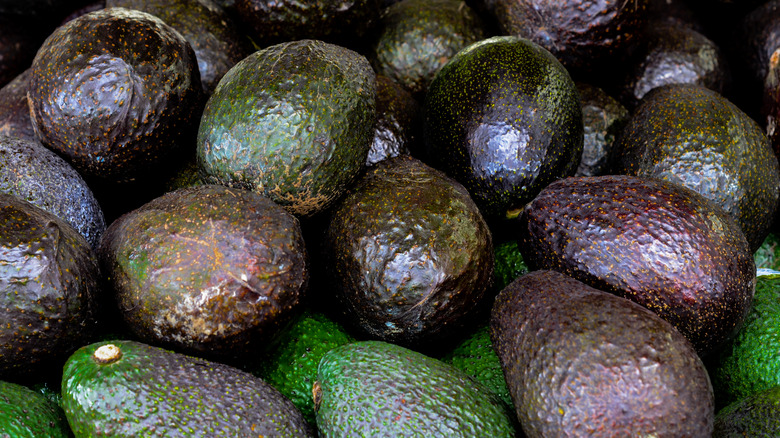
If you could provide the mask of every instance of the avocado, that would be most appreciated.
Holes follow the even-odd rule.
[[[120,311],[130,330],[144,342],[211,357],[231,360],[256,354],[275,337],[300,310],[308,281],[308,258],[298,220],[290,213],[264,196],[246,190],[216,185],[199,185],[170,192],[118,218],[106,230],[97,253]]]
[[[770,232],[770,233],[759,248],[754,254],[754,258],[757,270],[760,269],[768,269],[778,271],[780,271],[780,241],[776,235]]]
[[[0,88],[0,135],[5,135],[37,141],[31,119],[28,105],[27,96],[30,74],[29,67],[5,85]]]
[[[42,395],[25,386],[10,382],[0,381],[0,436],[11,438],[67,438],[73,436],[62,409],[56,404],[47,399]]]
[[[718,93],[703,86],[692,84],[670,84],[655,88],[645,95],[616,141],[612,173],[656,177],[691,188],[727,211],[739,224],[749,243],[751,253],[756,251],[768,234],[774,221],[780,197],[780,167],[767,137],[755,121],[735,105]]]
[[[609,173],[610,158],[614,153],[615,141],[630,117],[630,112],[624,105],[601,88],[589,83],[577,82],[576,85],[580,95],[582,109],[584,136],[582,157],[575,176],[599,176]]]
[[[85,346],[73,353],[65,364],[62,381],[63,410],[76,437],[109,436],[118,438],[178,436],[199,437],[241,437],[260,436],[287,437],[314,437],[298,409],[271,385],[248,373],[227,365],[181,354],[133,341],[116,340],[96,343]]]
[[[780,344],[780,275],[776,274],[758,276],[753,304],[742,327],[733,339],[722,348],[709,366],[710,373],[719,405],[724,406],[763,390],[780,385],[780,361],[777,354]]]
[[[298,407],[310,425],[316,425],[312,388],[317,376],[317,368],[323,355],[331,349],[354,341],[354,337],[344,329],[341,324],[326,314],[308,307],[279,337],[274,347],[252,372],[276,388]]]
[[[121,7],[143,11],[156,16],[175,29],[189,42],[193,49],[196,57],[204,94],[210,95],[223,75],[236,63],[254,51],[249,39],[240,32],[230,16],[217,4],[210,0],[106,0],[106,7]]]
[[[574,177],[560,180],[547,186],[524,210],[517,223],[517,234],[524,258],[531,270],[548,269],[559,271],[598,289],[626,298],[650,309],[669,322],[688,338],[702,357],[714,351],[737,332],[750,309],[754,293],[756,268],[744,235],[732,217],[719,207],[691,189],[657,178],[619,175],[596,177]]]
[[[715,417],[713,438],[765,437],[774,437],[780,435],[780,395],[780,386],[775,386],[747,396],[718,411]]]
[[[92,248],[96,249],[106,226],[105,218],[101,207],[90,188],[78,172],[63,159],[37,141],[0,135],[0,191],[17,196],[53,214],[69,223],[85,238]]]
[[[714,396],[705,366],[688,340],[670,324],[645,308],[631,301],[594,288],[557,271],[537,270],[518,278],[497,296],[490,321],[491,337],[513,399],[518,419],[527,438],[575,436],[604,437],[709,437],[713,429],[714,415]]]
[[[367,156],[366,165],[371,166],[386,158],[404,154],[415,154],[419,152],[419,145],[422,141],[422,110],[421,106],[411,93],[389,77],[377,74],[376,122],[374,128],[374,137]]]
[[[556,179],[574,174],[580,162],[583,148],[583,120],[580,100],[576,85],[562,65],[545,49],[529,40],[510,36],[499,36],[477,42],[460,51],[441,68],[430,85],[424,105],[424,126],[425,160],[434,167],[443,171],[465,186],[486,217],[494,218],[514,217],[543,187]]]
[[[369,337],[421,349],[440,347],[474,318],[481,304],[486,301],[494,264],[492,239],[489,229],[479,210],[462,186],[442,173],[409,156],[399,156],[383,160],[369,170],[331,211],[321,246],[326,270],[329,274],[337,307],[351,328]]]
[[[364,167],[371,144],[376,116],[376,76],[365,57],[347,48],[317,40],[298,40],[279,44],[260,50],[245,58],[228,71],[208,100],[200,122],[197,143],[197,162],[207,182],[250,189],[267,196],[300,217],[312,216],[327,208],[340,197]]]
[[[325,354],[320,361],[313,392],[318,430],[322,438],[335,437],[438,437],[515,437],[514,427],[500,400],[493,397],[489,390],[460,370],[439,360],[394,344],[380,341],[361,341],[334,348]]]
[[[388,76],[406,88],[416,97],[420,98],[424,95],[435,75],[448,60],[460,50],[487,37],[486,29],[479,15],[462,0],[401,0],[391,5],[384,10],[380,21],[377,25],[376,34],[369,58],[377,74]]]
[[[501,290],[518,277],[528,272],[528,267],[523,258],[521,249],[516,240],[512,239],[496,244],[494,248],[494,278],[493,289],[497,291]]]
[[[80,16],[57,28],[44,42],[32,62],[28,97],[32,122],[37,136],[42,143],[64,157],[87,179],[110,184],[155,177],[166,169],[166,161],[193,141],[203,101],[203,95],[197,63],[192,47],[179,33],[158,18],[148,13],[122,8],[107,8]]]
[[[57,369],[69,354],[93,336],[97,326],[97,302],[101,276],[97,259],[87,241],[67,222],[13,195],[0,192],[0,312],[3,322],[0,326],[0,380],[24,380]]]

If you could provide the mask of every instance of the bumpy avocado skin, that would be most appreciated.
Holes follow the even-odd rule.
[[[222,364],[184,355],[132,341],[106,341],[85,346],[76,351],[65,363],[62,380],[63,408],[76,437],[112,436],[118,438],[188,436],[230,437],[244,436],[313,437],[312,433],[298,409],[274,388],[262,380],[238,369]],[[122,356],[112,362],[102,363],[94,358],[97,349],[107,344],[117,346]]]
[[[727,213],[692,190],[660,179],[619,175],[569,178],[550,184],[525,209],[518,223],[518,233],[526,261],[532,269],[552,269],[562,272],[599,289],[630,299],[650,309],[671,323],[690,340],[700,355],[705,356],[720,346],[740,328],[751,306],[755,287],[755,263],[744,236],[736,223]]]
[[[90,188],[78,172],[63,159],[37,141],[0,135],[0,191],[20,197],[68,222],[85,238],[93,249],[97,248],[101,237],[106,228],[106,222],[102,209]]]
[[[64,358],[93,335],[97,324],[97,299],[99,292],[100,273],[97,259],[87,241],[70,225],[58,217],[12,195],[0,193],[0,313],[4,321],[0,328],[0,379],[24,378],[57,368]]]
[[[768,437],[774,437],[780,435],[780,395],[780,385],[754,393],[731,404],[720,410],[715,417],[714,429],[712,438]]]
[[[64,157],[87,178],[94,178],[104,182],[125,182],[156,176],[154,170],[165,170],[164,163],[194,139],[203,99],[203,95],[196,58],[191,46],[181,35],[158,18],[148,13],[122,8],[107,8],[80,16],[59,27],[44,42],[33,61],[28,95],[32,120],[36,135],[45,145]]]
[[[371,166],[386,158],[392,157],[404,154],[414,154],[419,152],[419,145],[422,141],[422,108],[418,101],[413,97],[409,91],[387,76],[377,75],[377,93],[376,108],[377,118],[374,130],[374,137],[366,161],[366,166]]]
[[[690,188],[717,204],[731,215],[740,225],[749,243],[751,252],[755,252],[769,233],[776,214],[780,192],[780,167],[767,137],[756,122],[732,103],[717,93],[704,87],[692,84],[671,84],[652,89],[633,113],[616,144],[613,173],[658,177]]]
[[[349,322],[361,332],[376,339],[422,348],[447,339],[475,315],[491,283],[494,262],[492,239],[487,225],[476,206],[462,186],[442,173],[409,156],[401,156],[384,160],[368,171],[334,208],[324,237],[323,252],[342,311]]]
[[[545,186],[556,179],[574,174],[580,162],[583,148],[583,120],[578,91],[569,74],[548,51],[528,40],[509,36],[501,36],[483,40],[460,51],[436,75],[426,95],[424,135],[426,160],[464,185],[486,216],[500,218],[513,216]]]
[[[236,64],[223,78],[207,102],[201,121],[197,141],[197,157],[200,168],[210,182],[250,189],[266,195],[295,214],[304,217],[313,215],[330,206],[344,191],[364,166],[371,143],[376,115],[376,77],[366,58],[347,48],[316,40],[302,40],[277,44],[258,51]]]
[[[47,399],[42,395],[25,386],[9,382],[0,381],[0,436],[14,438],[65,438],[72,437],[72,433],[62,410],[57,404]]]
[[[497,296],[491,315],[491,336],[513,399],[518,419],[527,437],[568,436],[612,437],[617,436],[709,437],[713,429],[714,407],[713,391],[704,365],[689,342],[676,329],[653,313],[630,301],[590,287],[559,272],[542,270],[531,272],[513,282]]]
[[[0,134],[32,140],[37,140],[30,116],[27,98],[27,92],[30,76],[30,69],[28,68],[14,78],[0,89]]]
[[[210,0],[106,0],[106,7],[122,7],[147,12],[160,18],[173,28],[180,32],[193,48],[197,60],[203,92],[207,95],[211,94],[219,81],[230,68],[253,51],[250,41],[239,32],[232,18],[217,4]]]
[[[130,329],[143,340],[213,357],[238,358],[258,353],[260,347],[268,344],[299,311],[308,282],[308,258],[298,219],[267,198],[246,190],[214,185],[199,185],[170,192],[115,220],[107,230],[99,248],[99,256],[121,312]]]
[[[630,117],[630,111],[618,101],[601,88],[588,83],[578,82],[577,87],[581,97],[584,134],[583,152],[580,164],[574,176],[598,176],[609,173],[610,161],[617,138]]]
[[[314,391],[317,423],[321,437],[423,437],[515,437],[515,429],[501,402],[492,396],[490,391],[457,368],[441,361],[394,344],[378,341],[361,341],[335,348],[324,355],[319,365]]]

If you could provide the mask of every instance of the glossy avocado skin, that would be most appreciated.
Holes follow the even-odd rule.
[[[0,432],[4,437],[23,438],[67,438],[73,436],[62,409],[55,403],[47,399],[42,395],[25,386],[9,382],[0,381]]]
[[[620,175],[568,178],[549,184],[525,209],[518,222],[517,230],[524,257],[531,269],[550,269],[559,271],[599,289],[627,298],[648,308],[667,320],[689,339],[700,355],[705,356],[720,346],[740,328],[751,305],[755,288],[755,263],[744,236],[736,223],[727,213],[690,189],[660,179]]]
[[[407,437],[418,436],[444,438],[483,436],[487,437],[506,438],[515,437],[515,428],[501,401],[493,396],[487,388],[473,380],[463,371],[439,360],[394,344],[380,341],[360,341],[337,347],[326,353],[320,361],[313,393],[318,428],[321,438],[362,437]]]
[[[33,61],[28,95],[33,126],[40,141],[66,159],[87,178],[107,183],[123,183],[157,176],[155,171],[165,171],[165,161],[187,146],[194,138],[203,100],[203,94],[196,58],[191,46],[181,35],[157,17],[144,12],[122,8],[107,8],[80,16],[57,28],[44,42]]]
[[[376,76],[365,57],[347,48],[317,40],[297,40],[278,44],[258,51],[239,62],[225,75],[207,103],[200,123],[197,141],[197,161],[208,182],[250,189],[266,195],[300,217],[312,216],[329,207],[344,191],[364,167],[371,144],[376,116]]]
[[[377,118],[374,130],[374,137],[366,161],[366,166],[371,166],[386,158],[406,154],[414,155],[419,152],[422,135],[422,107],[409,91],[387,76],[377,75],[377,91],[376,108]]]
[[[689,342],[667,322],[635,303],[591,287],[559,272],[541,270],[528,273],[509,285],[496,297],[490,323],[494,347],[500,359],[519,420],[527,437],[570,436],[613,437],[618,436],[709,437],[713,428],[714,396],[704,365]]]
[[[581,97],[584,134],[583,152],[580,164],[574,176],[599,176],[609,172],[610,158],[614,154],[613,150],[615,146],[616,140],[630,117],[629,110],[609,94],[601,88],[588,83],[578,82],[577,87]]]
[[[299,312],[308,283],[308,257],[298,221],[293,215],[267,198],[250,191],[216,185],[199,185],[170,192],[122,216],[113,222],[102,239],[98,254],[119,309],[130,330],[144,341],[225,360],[251,356],[266,347]]]
[[[251,436],[312,437],[312,432],[295,406],[268,383],[241,370],[219,363],[184,355],[133,341],[103,341],[82,347],[72,355],[65,364],[62,379],[63,409],[76,436],[149,437],[192,436],[226,437]],[[121,356],[115,361],[102,363],[94,356],[97,349],[109,343],[119,349]]]
[[[12,195],[0,193],[0,295],[0,312],[4,321],[0,328],[0,380],[39,376],[42,371],[55,370],[66,356],[93,336],[97,327],[97,302],[101,277],[97,259],[87,241],[69,224],[50,213]]]
[[[492,240],[487,224],[463,187],[442,173],[409,156],[400,156],[382,161],[366,173],[332,211],[323,241],[323,252],[340,310],[352,326],[372,338],[420,348],[429,347],[450,338],[474,316],[490,285],[494,262]]]
[[[27,90],[30,78],[30,69],[28,68],[14,78],[0,89],[0,134],[12,136],[37,141],[30,116],[27,98]]]
[[[696,84],[671,84],[655,88],[649,92],[635,110],[616,142],[612,173],[656,177],[685,186],[699,193],[725,210],[738,222],[748,241],[751,252],[755,252],[769,233],[776,214],[780,197],[780,167],[767,137],[756,122],[732,103],[716,92]]]
[[[573,175],[579,164],[583,148],[583,121],[578,91],[568,73],[548,51],[528,40],[515,37],[503,36],[483,40],[460,51],[436,75],[426,95],[424,133],[426,160],[464,185],[486,216],[493,218],[512,217],[546,185],[558,178]]]

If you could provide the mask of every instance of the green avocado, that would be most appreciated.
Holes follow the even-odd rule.
[[[328,207],[340,197],[364,167],[371,144],[376,116],[376,77],[366,57],[343,47],[317,40],[299,40],[278,44],[258,51],[239,62],[225,74],[207,103],[201,119],[197,142],[197,161],[208,182],[249,189],[265,195],[301,217],[312,216]]]
[[[298,219],[268,198],[247,190],[216,185],[200,185],[178,189],[161,196],[115,220],[104,234],[98,254],[120,312],[132,332],[148,343],[164,345],[194,353],[227,359],[254,355],[272,340],[300,310],[308,283],[308,257]]]
[[[72,355],[65,364],[62,379],[63,410],[76,437],[108,436],[118,438],[155,437],[271,437],[314,437],[302,415],[292,402],[263,380],[233,367],[177,353],[136,342],[119,340],[95,343],[82,347]]]
[[[777,211],[780,198],[780,167],[769,140],[758,124],[738,107],[713,90],[694,84],[670,84],[657,87],[648,92],[634,111],[616,142],[612,173],[657,177],[692,189],[723,208],[739,223],[749,243],[751,252],[755,252],[769,233]]]
[[[463,49],[439,70],[429,87],[424,106],[424,126],[425,160],[434,167],[443,171],[465,186],[487,218],[512,218],[545,186],[556,179],[574,174],[579,165],[583,149],[583,122],[581,105],[576,85],[562,65],[544,48],[528,40],[510,36],[499,36],[480,41]]]
[[[64,414],[59,406],[42,395],[25,386],[9,382],[0,381],[0,437],[6,438],[67,438],[73,436]]]
[[[714,429],[712,438],[774,437],[780,436],[780,386],[774,386],[752,394],[730,404],[719,411],[715,417]]]
[[[714,395],[706,369],[690,342],[670,324],[645,308],[631,301],[591,287],[557,271],[538,270],[530,272],[514,281],[497,296],[491,315],[491,337],[513,400],[518,419],[527,438],[577,436],[600,437],[709,437],[713,429],[714,413]]]
[[[609,175],[597,177],[574,177],[560,180],[547,186],[524,210],[517,224],[517,231],[525,260],[532,270],[550,269],[562,272],[601,290],[611,292],[643,305],[667,320],[689,339],[700,355],[705,356],[717,349],[738,331],[750,309],[754,293],[756,269],[754,260],[742,230],[728,213],[696,192],[683,186],[656,178],[621,175]]]
[[[313,393],[318,430],[322,438],[338,438],[349,437],[372,438],[388,437],[471,438],[478,436],[497,438],[515,437],[515,428],[501,401],[493,396],[489,390],[456,367],[420,353],[397,345],[380,341],[360,341],[335,348],[326,353],[320,361]]]

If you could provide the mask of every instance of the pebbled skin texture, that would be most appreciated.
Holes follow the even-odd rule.
[[[513,398],[517,416],[527,437],[607,437],[652,436],[661,438],[688,437],[709,437],[713,429],[714,413],[714,395],[705,367],[689,342],[676,329],[653,313],[630,301],[596,289],[558,272],[538,270],[520,277],[497,296],[491,315],[491,336]]]
[[[76,437],[112,436],[117,438],[146,437],[152,438],[161,437],[310,437],[314,436],[297,408],[271,385],[250,374],[226,365],[180,354],[132,341],[108,341],[88,345],[75,352],[65,364],[62,379],[63,408]],[[118,361],[102,365],[92,358],[96,349],[105,344],[112,344],[120,348],[122,355]]]
[[[10,382],[0,381],[0,436],[12,438],[69,438],[73,436],[64,414],[59,406],[42,395],[25,386]]]
[[[738,226],[728,214],[692,190],[656,178],[617,175],[611,176],[571,178],[558,181],[545,188],[525,209],[517,225],[525,261],[534,269],[551,269],[562,272],[599,289],[627,298],[646,307],[668,321],[689,339],[700,355],[705,357],[737,332],[750,308],[755,290],[755,263],[744,236]]]

